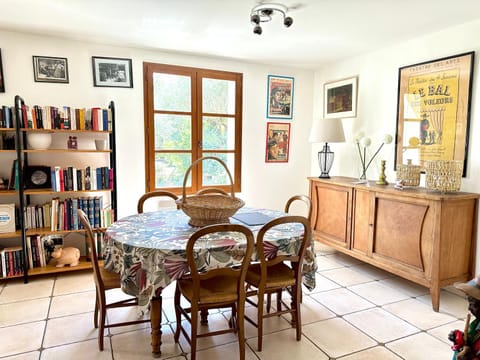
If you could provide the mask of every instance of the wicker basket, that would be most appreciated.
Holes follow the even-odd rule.
[[[419,165],[413,165],[411,159],[407,159],[407,164],[401,164],[397,165],[397,171],[396,175],[397,181],[401,181],[403,186],[419,186],[420,182],[421,166]]]
[[[442,192],[455,192],[460,190],[462,174],[463,172],[463,162],[459,160],[431,160],[426,162],[426,188],[429,190],[434,190]]]
[[[193,226],[203,226],[221,223],[229,223],[229,217],[234,215],[239,209],[245,205],[244,201],[235,197],[233,181],[230,173],[224,162],[219,158],[211,156],[206,156],[194,161],[187,170],[184,178],[183,187],[183,193],[181,198],[175,201],[179,206],[190,219],[189,224]],[[186,183],[191,170],[197,163],[207,159],[217,160],[225,168],[231,183],[231,195],[215,194],[209,194],[186,196]]]

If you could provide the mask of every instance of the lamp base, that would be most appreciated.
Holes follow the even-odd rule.
[[[334,153],[329,149],[328,143],[325,143],[325,144],[322,150],[318,152],[318,159],[319,167],[321,171],[319,178],[330,178],[329,173],[330,170],[332,166],[334,157]]]

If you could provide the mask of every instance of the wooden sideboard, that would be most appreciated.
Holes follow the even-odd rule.
[[[309,178],[313,211],[312,216],[312,226],[315,240],[322,242],[341,252],[429,288],[431,296],[433,309],[438,312],[441,287],[473,278],[473,272],[475,265],[475,254],[478,198],[480,194],[459,192],[445,194],[429,191],[424,188],[407,188],[399,191],[391,185],[377,185],[372,180],[369,185],[355,184],[356,178],[334,177],[327,179],[313,178]]]

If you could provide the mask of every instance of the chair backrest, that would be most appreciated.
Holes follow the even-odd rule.
[[[212,194],[218,194],[229,195],[225,190],[218,188],[205,188],[196,192],[196,195]]]
[[[143,194],[138,201],[137,207],[137,211],[139,214],[143,213],[144,209],[144,204],[146,200],[151,198],[154,197],[168,197],[174,200],[174,201],[178,199],[177,195],[171,192],[163,190],[156,190],[158,191],[153,191]],[[177,209],[180,208],[178,207],[180,206],[176,205]]]
[[[304,203],[306,207],[307,218],[310,222],[311,218],[312,210],[312,203],[310,197],[305,195],[297,195],[290,197],[287,201],[285,205],[285,212],[288,213],[290,212],[290,208],[292,204],[296,201],[300,201]]]
[[[302,273],[301,268],[307,247],[311,244],[312,238],[312,232],[310,222],[305,216],[295,216],[289,215],[274,219],[265,224],[259,231],[257,236],[256,243],[257,254],[261,265],[261,279],[260,286],[264,285],[266,281],[267,268],[275,265],[281,262],[289,261],[295,273],[296,281],[300,283]],[[289,255],[277,254],[277,248],[273,248],[265,239],[267,232],[278,226],[285,225],[287,224],[299,224],[303,226],[303,234],[301,239],[296,241],[294,245],[290,244],[286,244],[287,247],[295,246],[295,254]],[[292,231],[286,227],[285,226],[285,231]],[[275,230],[281,231],[280,228]]]
[[[192,234],[188,241],[186,251],[187,261],[190,271],[190,275],[193,281],[194,297],[199,298],[199,292],[201,281],[210,279],[214,277],[233,277],[237,279],[237,292],[239,295],[239,299],[245,299],[245,294],[244,283],[249,264],[253,253],[254,245],[254,236],[251,230],[245,226],[238,224],[218,224],[204,227]],[[206,269],[203,263],[197,262],[198,257],[195,252],[195,245],[197,241],[205,236],[209,236],[216,233],[224,233],[227,232],[243,234],[246,241],[245,246],[237,250],[235,256],[235,260],[238,261],[239,265],[218,268]]]
[[[98,261],[98,257],[94,240],[93,231],[90,223],[88,217],[83,210],[79,209],[78,212],[78,217],[80,221],[83,225],[86,232],[87,242],[90,249],[90,254],[94,275],[94,279],[98,289],[102,292],[104,292],[104,283],[102,278],[100,269]]]

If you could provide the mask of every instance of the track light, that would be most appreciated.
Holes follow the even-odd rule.
[[[288,8],[282,4],[274,3],[261,3],[253,8],[251,11],[250,18],[251,23],[255,25],[253,32],[258,35],[262,34],[262,29],[260,23],[264,22],[268,22],[272,20],[272,16],[277,12],[283,15],[283,23],[286,28],[290,27],[293,23],[293,19],[287,15]]]
[[[284,26],[288,28],[289,27],[293,24],[293,19],[290,17],[285,17],[284,20]]]
[[[260,25],[256,25],[254,28],[253,32],[255,33],[253,34],[261,35],[262,33],[262,29]]]

